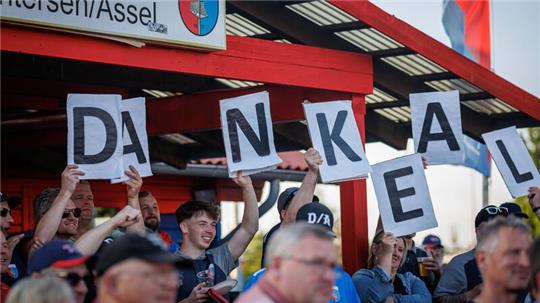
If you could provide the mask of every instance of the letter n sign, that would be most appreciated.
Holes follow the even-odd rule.
[[[482,136],[503,178],[512,196],[516,197],[527,194],[529,186],[538,186],[540,183],[540,175],[531,158],[524,143],[518,133],[515,127],[510,127],[483,134]]]
[[[373,171],[371,175],[377,199],[382,221],[385,231],[392,232],[396,236],[401,236],[436,227],[437,223],[434,212],[425,176],[420,154],[414,154],[407,156],[398,158],[373,165]]]
[[[463,164],[464,160],[464,141],[462,131],[459,98],[459,91],[449,91],[447,92],[434,92],[410,94],[411,118],[415,151],[426,156],[430,164]]]
[[[68,163],[78,165],[86,174],[80,179],[107,179],[118,178],[123,175],[123,164],[122,160],[123,152],[123,141],[121,124],[116,122],[121,120],[121,113],[118,105],[121,100],[121,95],[102,95],[80,94],[69,94],[67,101],[68,137]]]
[[[333,182],[352,179],[365,178],[371,170],[370,166],[365,155],[361,138],[354,116],[351,105],[351,101],[335,101],[331,102],[311,103],[304,103],[304,110],[313,147],[318,150],[324,161],[320,168],[321,178],[323,182]]]
[[[227,164],[230,177],[234,176],[240,171],[246,175],[274,168],[281,160],[278,156],[275,149],[270,112],[269,97],[268,92],[260,92],[234,98],[226,99],[220,101],[221,122],[227,160]]]

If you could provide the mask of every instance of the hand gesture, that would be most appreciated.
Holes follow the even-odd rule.
[[[42,240],[40,240],[36,235],[33,239],[31,247],[32,252],[33,251],[35,251],[43,247],[44,243]]]
[[[200,283],[194,288],[193,289],[188,298],[187,298],[180,302],[187,302],[191,303],[193,302],[200,303],[207,302],[209,301],[209,297],[207,293],[208,289],[204,287],[204,283]]]
[[[79,177],[85,175],[85,173],[79,170],[78,171],[78,166],[73,164],[68,164],[62,173],[61,180],[61,190],[62,190],[71,195],[75,190],[77,185],[80,182]]]
[[[12,255],[15,248],[20,241],[24,236],[24,234],[20,234],[11,237],[8,239],[7,240],[7,244],[9,256],[11,256]]]
[[[122,182],[127,185],[127,191],[128,199],[138,198],[139,193],[143,183],[142,178],[137,170],[134,166],[130,165],[129,166],[129,170],[126,170],[125,173],[130,179],[128,181]]]
[[[378,245],[377,250],[376,248],[375,253],[376,257],[380,258],[384,256],[392,255],[394,251],[394,247],[398,239],[394,237],[392,233],[385,232],[380,241],[380,242],[374,244]]]
[[[540,188],[535,186],[533,186],[528,189],[528,196],[529,202],[532,208],[536,207],[540,207]]]
[[[423,260],[424,265],[427,270],[432,271],[438,275],[440,276],[442,273],[440,265],[432,256],[431,258],[427,258]]]
[[[309,148],[304,155],[304,158],[309,170],[313,172],[318,172],[319,168],[319,167],[323,162],[322,158],[320,154],[317,150],[313,148]]]
[[[237,177],[233,178],[233,180],[237,185],[243,189],[246,188],[250,186],[252,186],[252,181],[250,177],[246,175],[244,176],[240,175],[240,173],[239,171]]]
[[[425,168],[426,170],[429,164],[427,158],[428,157],[422,156],[421,157],[424,170]]]
[[[125,228],[130,226],[138,222],[141,218],[141,214],[140,210],[138,210],[128,205],[127,205],[111,219],[113,222],[115,227],[123,227]]]

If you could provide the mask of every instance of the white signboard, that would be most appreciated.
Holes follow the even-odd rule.
[[[420,154],[413,154],[373,165],[372,180],[377,198],[380,213],[385,232],[391,232],[397,237],[436,227],[438,226],[435,216]]]
[[[540,183],[540,176],[530,156],[524,143],[520,137],[515,127],[510,127],[483,134],[482,136],[511,194],[514,198],[523,195],[527,195],[529,186],[538,186]]]
[[[230,177],[234,177],[238,175],[248,175],[267,170],[273,169],[282,161],[277,154],[275,149],[269,101],[269,95],[267,91],[226,99],[220,101],[221,121],[224,142],[229,173]]]
[[[323,162],[319,169],[322,182],[334,182],[353,179],[366,178],[371,170],[370,166],[364,152],[360,135],[354,116],[351,105],[351,101],[335,101],[331,102],[311,103],[303,103],[304,110],[312,143],[321,155]]]
[[[464,141],[462,132],[459,97],[459,91],[449,91],[447,92],[434,92],[410,94],[410,98],[412,129],[415,151],[425,156],[431,165],[440,164],[463,164],[464,148]]]
[[[68,140],[67,148],[68,164],[75,164],[86,174],[80,179],[113,179],[120,178],[123,174],[123,164],[122,160],[123,146],[121,122],[121,116],[119,106],[121,99],[120,95],[69,94],[67,100]]]
[[[128,171],[130,165],[134,166],[142,177],[152,176],[148,146],[148,139],[146,129],[146,115],[145,98],[134,98],[121,101],[120,103],[120,107],[122,119],[121,121],[123,130],[123,159],[124,171]],[[128,176],[123,174],[122,178],[111,180],[111,183],[117,183],[129,180]]]
[[[6,21],[58,29],[118,36],[162,43],[182,45],[212,49],[225,49],[226,45],[225,30],[225,0],[194,0],[162,1],[136,0],[132,1],[118,0],[87,1],[59,0],[37,1],[21,0],[11,1],[0,1],[1,20]]]

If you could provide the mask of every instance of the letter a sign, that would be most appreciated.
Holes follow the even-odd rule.
[[[323,159],[323,163],[320,168],[321,181],[326,182],[334,182],[353,179],[366,178],[371,169],[363,149],[362,142],[354,116],[351,105],[351,101],[334,101],[332,102],[310,103],[304,103],[304,110],[312,143],[314,147],[319,151]]]
[[[527,194],[527,191],[530,186],[538,186],[540,183],[540,176],[530,156],[524,143],[520,137],[515,127],[510,127],[482,134],[482,136],[511,194],[514,198],[523,195]]]
[[[410,94],[412,129],[415,151],[426,156],[430,164],[463,164],[464,146],[464,141],[462,132],[461,119],[459,104],[459,91],[449,91],[447,92],[434,92]]]
[[[267,91],[226,99],[220,101],[221,121],[228,168],[230,177],[236,177],[240,171],[242,175],[248,175],[267,170],[273,169],[282,161],[277,154],[275,149],[269,103],[269,95]]]

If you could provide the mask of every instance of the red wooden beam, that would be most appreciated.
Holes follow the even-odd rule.
[[[512,106],[534,118],[540,121],[540,99],[509,82],[482,66],[472,61],[403,21],[393,16],[366,0],[360,1],[329,0],[330,3],[393,39],[436,63]]]
[[[369,250],[367,200],[366,179],[344,182],[340,183],[341,211],[341,224],[342,250],[343,264],[346,271],[352,275],[356,271],[360,268],[366,268]],[[365,141],[365,124],[364,120],[365,114],[365,101],[362,95],[353,95],[352,100],[352,105],[357,125],[364,143]]]
[[[189,50],[150,45],[139,48],[113,41],[88,36],[7,26],[3,24],[1,28],[1,50],[6,51],[117,65],[190,74],[246,80],[260,82],[365,94],[372,93],[372,70],[371,57],[366,55],[299,45],[281,43],[259,39],[227,36],[227,50],[208,53]]]
[[[279,122],[296,121],[305,119],[301,103],[307,100],[314,102],[350,99],[350,94],[313,89],[277,86],[262,86],[248,89],[236,89],[155,99],[151,98],[147,99],[147,131],[149,135],[208,130],[220,128],[220,121],[219,100],[261,91],[269,91],[271,113],[273,122]],[[54,129],[43,129],[44,125],[30,131],[20,132],[15,129],[4,131],[2,141],[20,147],[27,147],[39,145],[62,145],[66,144],[67,133],[66,122],[63,127]]]

